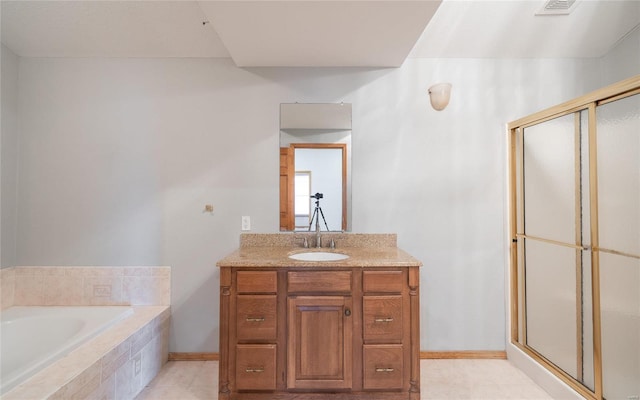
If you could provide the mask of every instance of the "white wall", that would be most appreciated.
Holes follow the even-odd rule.
[[[602,71],[601,86],[605,86],[635,75],[640,74],[640,25],[624,37],[617,45],[617,46],[601,59]]]
[[[17,196],[17,168],[19,125],[18,94],[18,80],[19,58],[2,44],[1,51],[1,76],[0,80],[1,92],[0,163],[0,267],[9,267],[16,264],[16,258]]]
[[[21,59],[19,88],[22,127],[20,139],[19,180],[18,265],[169,265],[173,267],[171,352],[218,351],[218,273],[215,262],[237,247],[241,215],[251,215],[253,232],[278,232],[278,124],[280,102],[324,102],[343,101],[353,103],[353,230],[357,232],[397,232],[400,246],[423,261],[421,296],[422,350],[501,350],[505,348],[505,280],[504,223],[506,122],[597,88],[597,67],[589,60],[409,60],[399,69],[238,69],[228,60],[202,59]],[[441,80],[454,83],[451,104],[442,113],[430,109],[426,88]],[[202,212],[206,203],[215,204],[214,216]]]

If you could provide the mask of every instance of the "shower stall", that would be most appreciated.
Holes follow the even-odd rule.
[[[509,149],[511,342],[587,398],[614,400],[640,400],[640,75],[634,77],[549,109],[509,123]]]

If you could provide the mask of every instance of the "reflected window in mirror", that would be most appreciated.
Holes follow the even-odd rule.
[[[308,228],[311,216],[311,205],[310,201],[311,191],[311,171],[300,171],[296,170],[295,175],[294,187],[295,193],[294,199],[295,219],[295,229],[298,230]]]

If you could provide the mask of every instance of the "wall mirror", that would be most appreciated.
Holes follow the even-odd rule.
[[[302,231],[315,230],[316,222],[320,224],[320,230],[339,231],[350,231],[351,163],[351,145],[352,109],[351,104],[341,103],[288,103],[280,105],[280,231]]]

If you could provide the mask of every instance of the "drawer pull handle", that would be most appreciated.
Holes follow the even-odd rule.
[[[379,323],[388,323],[393,322],[393,318],[392,317],[388,317],[386,318],[376,318],[375,317],[374,322]]]
[[[376,367],[375,372],[393,372],[394,370],[394,368],[377,368]]]
[[[247,317],[246,320],[248,322],[264,322],[265,320],[265,318],[263,317]]]
[[[247,367],[245,371],[248,373],[261,373],[265,371],[264,368],[264,367],[251,368],[249,367],[248,369]]]

